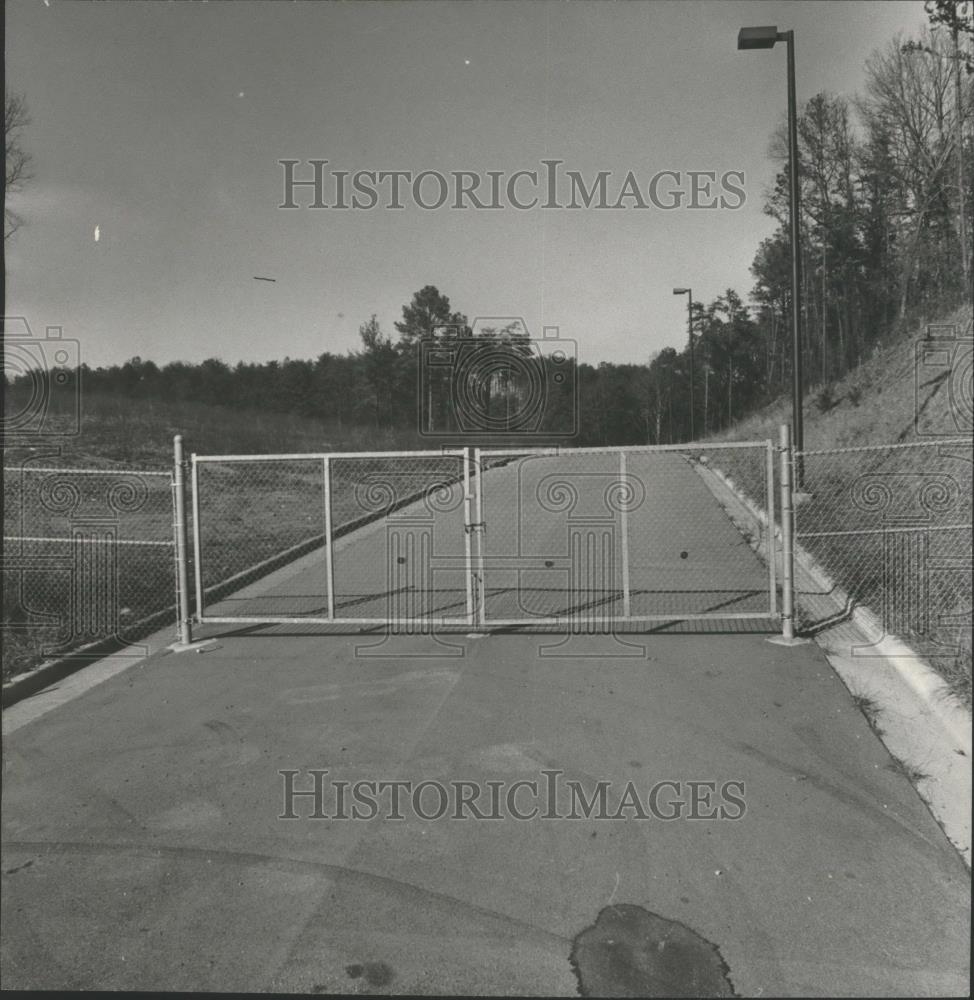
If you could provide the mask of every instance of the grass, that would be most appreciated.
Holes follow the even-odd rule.
[[[804,407],[806,452],[804,463],[804,490],[809,496],[796,511],[797,541],[858,604],[869,607],[889,630],[913,646],[944,679],[957,699],[969,708],[972,703],[971,611],[972,595],[969,567],[950,567],[950,562],[971,553],[972,468],[968,448],[943,448],[937,439],[972,435],[969,416],[951,393],[950,374],[938,363],[943,355],[931,355],[937,363],[927,364],[923,350],[925,323],[879,343],[857,368],[832,384],[808,386]],[[723,441],[778,439],[778,426],[791,420],[791,400],[784,396],[716,437]],[[710,458],[760,506],[762,502],[747,485],[754,472],[739,466],[738,452],[714,452]],[[938,326],[952,325],[960,337],[971,337],[972,315],[969,306],[936,321]],[[898,517],[901,526],[914,525],[913,533],[884,532]],[[869,446],[870,451],[842,453],[839,449]],[[882,446],[925,443],[927,447],[895,448]],[[883,495],[884,485],[892,491],[890,504]],[[964,625],[944,623],[950,617]]]
[[[938,364],[918,364],[917,350],[927,327],[924,323],[877,343],[857,367],[829,385],[831,402],[826,412],[821,412],[814,402],[825,386],[809,381],[806,386],[804,435],[806,449],[837,448],[971,434],[970,422],[952,408],[948,383]],[[720,440],[750,440],[770,438],[777,442],[779,425],[791,422],[791,398],[787,394],[714,437]],[[954,310],[946,316],[930,318],[931,325],[953,325],[961,336],[971,337],[972,310],[968,307]]]
[[[862,713],[870,727],[878,738],[882,738],[884,731],[878,726],[878,720],[881,713],[881,709],[877,702],[868,696],[861,693],[852,693],[853,704]]]
[[[199,475],[202,538],[203,588],[216,585],[239,572],[320,536],[324,529],[324,487],[322,462],[317,459],[293,459],[258,463],[203,463]],[[330,471],[332,522],[335,529],[363,517],[381,515],[393,502],[459,476],[463,470],[457,457],[373,459],[369,458],[332,459]]]
[[[172,542],[172,496],[169,476],[136,474],[117,467],[87,474],[53,473],[40,470],[67,464],[65,454],[49,453],[49,449],[37,454],[23,452],[17,465],[8,449],[3,483],[5,571],[3,575],[4,679],[22,672],[42,661],[130,627],[173,603],[174,564]]]
[[[238,409],[202,402],[178,402],[89,393],[82,396],[80,428],[68,409],[49,413],[45,426],[48,436],[31,442],[31,448],[8,445],[8,450],[18,458],[60,447],[66,464],[102,468],[128,466],[143,469],[171,469],[173,435],[182,434],[186,453],[209,454],[395,450],[413,450],[423,447],[423,440],[414,430],[340,424],[290,414]],[[17,412],[23,405],[20,389],[8,392],[7,411]],[[57,431],[67,431],[71,436],[57,437]]]
[[[890,754],[891,758],[890,764],[885,765],[887,769],[902,775],[915,786],[921,781],[929,779],[930,775],[924,772],[919,768],[909,764],[895,755]]]
[[[886,732],[879,726],[878,721],[882,710],[876,701],[867,695],[860,692],[851,692],[852,701],[856,708],[862,713],[873,732],[881,740]],[[887,748],[891,761],[885,765],[887,769],[904,776],[915,788],[922,781],[929,779],[930,775],[915,766],[908,763],[896,755],[891,753]]]
[[[394,450],[413,450],[425,444],[414,432],[327,424],[293,415],[242,411],[214,405],[141,401],[106,395],[87,395],[83,400],[80,433],[36,439],[28,444],[7,443],[4,494],[4,536],[64,539],[82,530],[95,538],[107,515],[117,539],[171,543],[173,520],[170,477],[124,474],[130,472],[168,472],[172,466],[172,435],[183,434],[187,454],[251,454]],[[173,546],[116,545],[111,543],[7,542],[3,593],[4,681],[87,643],[111,635],[117,623],[120,635],[131,642],[147,633],[138,623],[175,605]],[[306,463],[276,463],[231,467],[209,464],[200,467],[204,521],[203,580],[207,588],[322,532],[323,486],[320,461]],[[397,469],[388,462],[354,463],[336,464],[332,504],[336,527],[360,514],[370,498],[380,506],[389,489],[412,492],[444,477],[444,459]],[[47,414],[46,431],[72,431],[72,415],[67,410]],[[104,475],[55,475],[20,471],[40,467],[104,470]],[[7,396],[8,412],[18,412],[25,402],[12,393]],[[360,478],[371,485],[371,494],[357,497],[354,486]],[[109,490],[121,482],[129,487],[109,502]]]

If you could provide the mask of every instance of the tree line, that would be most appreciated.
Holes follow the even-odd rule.
[[[974,64],[960,43],[972,34],[972,19],[964,4],[941,0],[927,5],[934,27],[909,40],[895,39],[867,59],[865,91],[853,99],[821,93],[806,102],[799,117],[805,369],[810,381],[826,384],[859,363],[867,349],[886,332],[903,325],[915,314],[935,315],[971,298],[969,241],[974,230],[970,192],[974,184],[974,154],[971,133]],[[785,166],[768,194],[764,210],[780,224],[774,234],[762,243],[753,262],[755,317],[765,349],[768,384],[782,390],[789,376],[790,250],[788,231],[788,180]],[[771,155],[787,160],[787,136],[781,127],[772,138]]]

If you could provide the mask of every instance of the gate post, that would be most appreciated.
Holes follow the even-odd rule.
[[[331,479],[330,456],[325,455],[322,460],[323,464],[323,489],[325,533],[325,559],[327,594],[327,615],[330,620],[335,618],[335,584],[333,555],[334,537],[332,519]]]
[[[183,452],[183,440],[181,435],[175,435],[174,441],[173,489],[174,493],[174,528],[176,559],[177,611],[178,642],[183,645],[189,645],[192,641],[187,550],[187,537],[185,509],[185,466]]]
[[[473,451],[473,471],[475,479],[474,493],[475,523],[471,526],[475,533],[474,538],[475,544],[473,579],[474,617],[475,625],[482,628],[486,621],[486,589],[483,534],[485,530],[483,500],[483,464],[481,448],[475,447]]]
[[[779,431],[781,511],[782,545],[782,637],[786,640],[794,640],[794,519],[792,474],[793,456],[790,424],[781,424]]]

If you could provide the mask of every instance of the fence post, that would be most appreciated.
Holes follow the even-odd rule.
[[[794,640],[794,520],[792,475],[793,457],[790,424],[781,424],[779,432],[781,511],[782,549],[782,635],[785,640]]]
[[[174,440],[174,456],[173,477],[174,499],[174,524],[177,570],[176,574],[177,591],[178,639],[180,644],[189,645],[192,641],[190,613],[189,580],[187,552],[187,530],[185,508],[185,480],[184,473],[183,440],[181,435],[175,435]]]
[[[325,559],[327,594],[327,617],[332,620],[335,616],[335,595],[333,553],[334,537],[332,521],[331,474],[329,455],[324,455],[322,459],[323,467],[323,490],[324,512],[325,542]]]
[[[474,502],[476,519],[473,529],[475,533],[475,572],[474,576],[475,590],[474,594],[475,624],[483,628],[486,622],[486,597],[483,536],[485,531],[483,501],[483,461],[480,447],[474,447],[473,454],[475,485]]]
[[[463,482],[464,508],[464,546],[466,601],[467,621],[470,626],[476,625],[475,614],[473,572],[472,547],[473,516],[472,477],[473,470],[472,465],[473,461],[471,448],[466,446],[463,450],[463,467],[464,471]]]

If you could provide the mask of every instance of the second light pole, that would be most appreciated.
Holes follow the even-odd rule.
[[[692,292],[690,288],[673,288],[673,295],[687,294],[688,298],[688,321],[690,365],[690,386],[689,399],[690,421],[690,441],[695,440],[695,420],[694,387],[695,375],[694,352],[693,320],[692,309]]]

